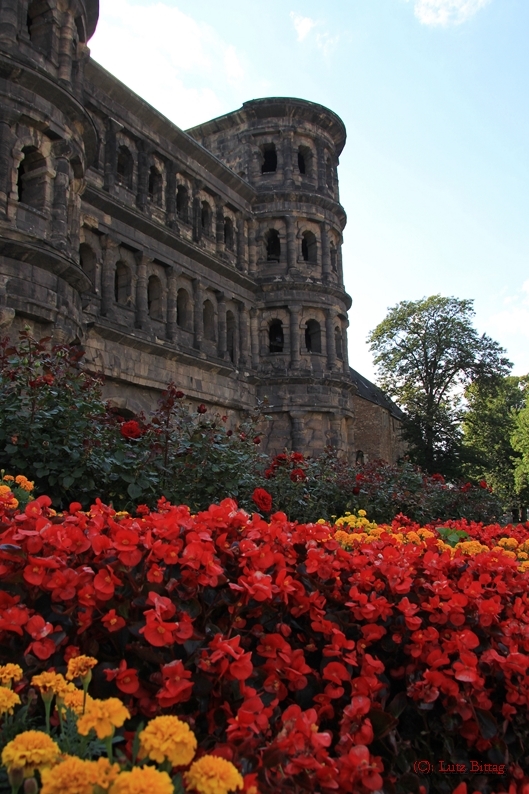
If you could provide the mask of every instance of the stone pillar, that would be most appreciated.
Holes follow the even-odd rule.
[[[258,369],[259,365],[259,355],[258,322],[258,311],[255,307],[250,310],[250,331],[251,353],[251,363],[253,369]],[[241,350],[243,345],[243,339],[241,333]]]
[[[117,160],[117,133],[123,129],[122,125],[114,119],[109,118],[107,124],[105,147],[104,178],[104,189],[109,192],[113,192],[116,182]]]
[[[167,224],[169,228],[178,233],[179,230],[176,218],[176,192],[177,188],[176,179],[176,167],[174,163],[168,163],[166,172],[167,174],[166,199],[166,212]]]
[[[289,306],[290,318],[290,369],[299,369],[300,363],[300,326],[301,306],[298,304],[293,304]]]
[[[68,10],[63,14],[63,22],[60,34],[59,49],[59,64],[58,77],[60,81],[70,84],[72,77],[72,66],[73,44],[75,33],[75,24],[72,11]]]
[[[257,268],[256,243],[256,222],[251,218],[248,223],[248,268],[250,276],[255,276]]]
[[[247,273],[248,271],[248,264],[246,256],[246,221],[243,215],[238,215],[237,232],[237,269],[242,272]]]
[[[290,412],[291,424],[291,435],[292,451],[306,452],[304,425],[304,412]]]
[[[339,283],[343,285],[343,268],[342,245],[342,241],[340,241],[337,252],[337,263]]]
[[[284,184],[287,189],[291,189],[294,187],[293,172],[293,148],[292,144],[293,142],[291,133],[287,133],[284,137],[283,142],[283,162]]]
[[[225,251],[224,234],[224,203],[221,197],[217,197],[215,201],[215,225],[216,251],[217,255],[221,255]]]
[[[8,112],[2,112],[0,119],[0,216],[6,216],[8,212],[7,207],[12,185],[12,171],[14,166],[12,154],[12,150],[16,140],[16,136],[11,127],[15,123],[16,119],[15,115]]]
[[[193,241],[198,243],[202,236],[201,213],[201,202],[199,194],[202,186],[198,181],[195,181],[193,185],[192,215],[193,235]]]
[[[343,446],[341,442],[342,440],[342,435],[341,430],[342,422],[341,418],[335,414],[330,414],[330,443],[336,450],[341,450]]]
[[[138,209],[143,212],[147,209],[147,201],[149,174],[149,168],[151,149],[149,145],[145,143],[141,143],[138,147],[138,170],[137,193],[136,201]]]
[[[342,331],[342,343],[343,367],[343,371],[348,377],[349,373],[348,346],[347,329],[349,323],[347,320]]]
[[[80,41],[77,45],[77,58],[76,67],[73,72],[74,93],[78,94],[82,91],[84,84],[84,80],[85,68],[90,56],[90,48],[84,43]]]
[[[168,283],[166,316],[167,318],[166,333],[167,339],[174,343],[176,334],[177,306],[177,271],[172,267],[169,271],[167,279]]]
[[[287,272],[290,273],[297,270],[297,252],[296,225],[296,221],[295,217],[291,215],[288,215],[284,217],[286,221],[287,265]]]
[[[324,143],[319,138],[316,142],[317,152],[317,186],[318,192],[326,192],[326,174],[325,151]]]
[[[321,222],[321,238],[322,260],[322,280],[328,283],[331,279],[331,258],[330,247],[329,228],[327,222]]]
[[[72,153],[70,144],[65,141],[61,141],[54,145],[53,151],[54,155],[55,177],[53,183],[52,224],[52,239],[55,245],[66,247],[68,234],[68,204],[70,180],[70,163],[69,159]]]
[[[148,290],[147,265],[151,260],[141,251],[136,254],[137,267],[136,288],[136,327],[145,331],[148,326],[149,319],[148,310]]]
[[[193,346],[200,351],[203,339],[203,292],[204,292],[202,283],[197,279],[193,279],[194,301],[194,337]]]
[[[217,304],[218,326],[218,349],[217,351],[218,357],[224,360],[228,357],[227,352],[227,331],[226,308],[226,302],[224,293],[217,293]]]
[[[260,178],[261,174],[261,166],[262,164],[261,159],[261,154],[259,150],[254,150],[249,144],[249,153],[248,157],[249,161],[249,177],[251,182],[254,183]]]
[[[1,0],[0,5],[0,41],[16,45],[18,26],[19,0]]]
[[[239,305],[239,366],[243,368],[247,367],[249,362],[249,342],[250,342],[252,361],[252,367],[254,358],[253,341],[253,331],[251,327],[252,319],[245,304],[242,301]]]
[[[112,313],[112,309],[115,302],[115,269],[116,263],[119,257],[119,240],[108,235],[104,235],[101,242],[103,251],[102,272],[101,309],[101,315],[109,317]]]
[[[334,315],[335,317],[334,309],[330,308],[325,308],[326,343],[327,361],[327,369],[331,371],[335,369],[336,363],[336,350],[334,334]]]

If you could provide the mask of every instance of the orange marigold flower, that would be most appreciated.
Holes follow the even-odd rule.
[[[184,776],[185,784],[201,794],[226,794],[237,789],[242,789],[244,785],[243,779],[235,766],[225,759],[217,756],[207,755],[194,762]]]
[[[140,743],[140,750],[139,754],[141,758],[147,756],[158,763],[162,763],[166,760],[170,761],[173,766],[186,766],[191,762],[195,754],[197,746],[197,741],[194,734],[186,723],[171,715],[166,715],[153,718],[139,735]]]
[[[129,772],[124,772],[119,775],[109,791],[109,794],[174,794],[174,789],[170,776],[165,772],[161,772],[150,766],[135,767]],[[42,794],[47,794],[47,792],[42,792]]]
[[[58,708],[60,708],[62,714],[67,709],[69,709],[79,716],[83,714],[84,710],[88,709],[93,700],[87,693],[86,697],[82,689],[78,689],[72,685],[72,688],[60,695],[60,704],[58,704]]]
[[[106,790],[117,779],[119,772],[118,764],[111,765],[107,758],[101,758],[96,761],[85,760],[72,756],[67,758],[52,769],[44,769],[41,774],[43,784],[40,794],[63,794],[67,792],[71,794],[93,794],[94,785]]]
[[[111,737],[114,734],[115,728],[122,726],[127,718],[130,718],[130,714],[127,708],[123,704],[120,699],[111,697],[105,700],[94,699],[89,701],[86,707],[85,714],[80,717],[77,724],[78,734],[86,736],[93,728],[100,740]]]
[[[62,674],[60,674],[53,672],[44,672],[33,677],[31,681],[32,685],[38,688],[42,696],[50,693],[61,696],[64,692],[68,691],[69,685]]]
[[[24,777],[32,777],[36,769],[42,771],[46,767],[53,765],[58,759],[60,755],[60,747],[45,732],[30,730],[21,733],[6,745],[2,752],[2,763],[7,769],[9,774],[13,769],[23,770]],[[61,794],[66,790],[71,791],[65,788]]]
[[[7,685],[9,687],[12,682],[16,682],[20,681],[23,675],[23,669],[17,664],[10,663],[0,666],[0,681],[3,685]]]
[[[97,665],[98,660],[93,657],[82,655],[71,658],[68,663],[68,668],[66,676],[67,680],[73,680],[78,677],[82,679],[86,677],[91,671],[91,669]]]
[[[20,697],[9,688],[8,687],[0,686],[0,715],[7,713],[12,714],[15,706],[16,705],[20,704]]]

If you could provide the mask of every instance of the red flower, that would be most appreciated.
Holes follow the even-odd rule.
[[[298,482],[302,481],[306,479],[306,475],[304,471],[300,468],[296,468],[291,471],[290,475],[290,479],[294,482]]]
[[[272,510],[272,506],[273,502],[272,497],[265,489],[261,488],[256,488],[252,495],[252,499],[258,508],[264,513],[268,513]]]
[[[117,615],[115,609],[112,609],[102,617],[101,621],[106,628],[110,632],[114,632],[119,630],[124,627],[126,623],[123,617]]]
[[[125,422],[121,425],[120,430],[123,437],[130,439],[135,439],[141,437],[142,433],[140,426],[137,421],[133,420]]]
[[[128,668],[125,659],[120,662],[119,668],[115,669],[108,669],[104,670],[107,681],[115,680],[117,688],[121,691],[127,694],[135,694],[141,686],[138,679],[138,671],[134,668]]]
[[[197,409],[197,411],[199,414],[203,414],[207,412],[207,409],[205,405],[204,404],[200,404]]]

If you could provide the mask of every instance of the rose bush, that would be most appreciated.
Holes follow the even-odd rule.
[[[14,686],[32,716],[43,707],[25,694],[24,684],[45,671],[66,672],[69,661],[84,653],[100,660],[93,669],[79,668],[79,680],[91,673],[90,696],[98,700],[119,697],[131,716],[125,725],[124,739],[129,743],[143,721],[176,714],[195,733],[200,753],[231,761],[243,777],[246,792],[333,792],[343,794],[382,791],[392,794],[469,791],[528,794],[529,700],[529,525],[503,527],[459,520],[423,527],[400,515],[388,526],[379,526],[362,514],[345,516],[335,523],[292,523],[279,511],[265,521],[258,513],[248,514],[229,498],[196,514],[161,498],[155,511],[143,510],[139,516],[118,512],[97,500],[88,513],[75,502],[61,515],[54,514],[49,498],[41,495],[18,514],[8,495],[0,495],[2,507],[0,547],[0,658],[4,663],[23,662],[24,680]],[[479,771],[449,775],[438,773],[435,764],[441,760]],[[416,763],[428,759],[435,769],[428,775]],[[493,765],[497,774],[481,772]]]

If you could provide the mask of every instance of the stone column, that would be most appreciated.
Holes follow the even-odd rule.
[[[327,369],[331,371],[335,369],[336,363],[336,351],[334,333],[334,319],[335,313],[333,308],[325,308],[326,341],[327,361]]]
[[[193,236],[193,241],[198,243],[202,237],[201,214],[201,202],[199,194],[202,187],[201,183],[195,181],[193,185],[192,214]]]
[[[176,312],[177,308],[176,304],[177,298],[177,271],[172,267],[169,271],[167,279],[168,283],[166,318],[167,316],[166,333],[167,339],[174,343],[176,333]]]
[[[227,331],[226,308],[226,302],[224,293],[217,293],[217,303],[218,325],[218,357],[224,360],[228,357],[227,350]]]
[[[217,197],[215,201],[215,224],[216,252],[219,257],[225,250],[224,235],[224,204],[221,197]]]
[[[68,226],[68,197],[70,182],[70,163],[69,159],[72,153],[70,144],[65,141],[59,141],[53,148],[54,155],[55,177],[53,183],[52,224],[52,239],[55,244],[65,248],[67,244]]]
[[[251,218],[248,223],[248,268],[250,276],[255,276],[257,268],[256,243],[256,222]]]
[[[290,368],[294,370],[299,369],[300,363],[300,324],[301,306],[298,304],[293,304],[289,306],[290,318]]]
[[[304,420],[304,412],[290,412],[291,424],[291,435],[292,451],[305,452],[305,443]]]
[[[102,272],[101,311],[102,316],[110,316],[115,302],[115,269],[116,263],[119,257],[119,241],[115,238],[108,235],[104,235],[101,242],[103,251]]]
[[[293,148],[292,144],[293,142],[291,133],[287,133],[283,140],[283,162],[284,184],[287,189],[291,189],[294,187],[293,172]]]
[[[243,368],[247,367],[249,362],[249,342],[251,349],[252,363],[254,358],[253,343],[253,332],[251,328],[252,317],[244,303],[240,301],[239,306],[239,366]]]
[[[2,0],[0,3],[0,41],[16,45],[18,26],[19,0]]]
[[[16,120],[16,116],[8,111],[1,114],[0,121],[0,216],[6,216],[8,200],[11,192],[12,180],[12,173],[14,166],[12,154],[12,150],[16,140],[16,135],[12,130],[12,126]]]
[[[138,209],[143,212],[147,207],[147,201],[149,174],[149,169],[151,150],[150,146],[145,143],[141,143],[138,147],[138,170],[137,193],[136,201]]]
[[[174,163],[168,163],[166,172],[167,174],[166,197],[166,210],[167,224],[169,228],[178,233],[179,230],[176,218],[176,167]]]
[[[105,147],[104,178],[104,189],[112,193],[114,189],[116,181],[117,159],[117,133],[123,129],[122,125],[114,119],[109,118],[107,124]]]
[[[251,353],[251,363],[253,369],[258,369],[259,365],[259,354],[258,323],[258,311],[255,307],[250,310],[250,331]],[[243,336],[241,333],[241,350],[243,345]]]
[[[326,188],[326,175],[325,152],[324,142],[319,139],[316,141],[317,153],[317,186],[318,192],[325,192]]]
[[[338,276],[340,284],[343,284],[343,268],[342,245],[342,241],[341,239],[337,251],[337,260]]]
[[[347,330],[349,323],[347,320],[342,331],[342,344],[343,366],[343,370],[344,374],[348,376],[349,374],[348,345]]]
[[[321,238],[322,260],[322,280],[327,283],[331,278],[331,257],[330,248],[329,227],[326,222],[321,222]]]
[[[63,23],[60,34],[59,49],[59,64],[58,77],[60,81],[70,84],[72,77],[72,64],[73,42],[75,34],[75,24],[72,11],[69,10],[64,13],[63,19]]]
[[[248,263],[246,257],[246,221],[243,215],[241,213],[238,217],[237,228],[237,269],[242,272],[247,273],[248,271]]]
[[[330,419],[330,444],[339,451],[342,447],[342,435],[341,431],[342,421],[340,417],[335,414],[331,414]]]
[[[295,217],[291,215],[288,215],[284,217],[286,222],[287,264],[287,272],[290,273],[297,270],[297,252],[296,225],[296,221]]]
[[[194,303],[194,340],[193,344],[196,349],[200,350],[202,345],[203,337],[203,292],[204,292],[202,283],[197,279],[193,279]]]
[[[146,330],[149,321],[148,308],[148,290],[147,265],[151,260],[141,251],[136,254],[137,267],[136,288],[136,328]]]

